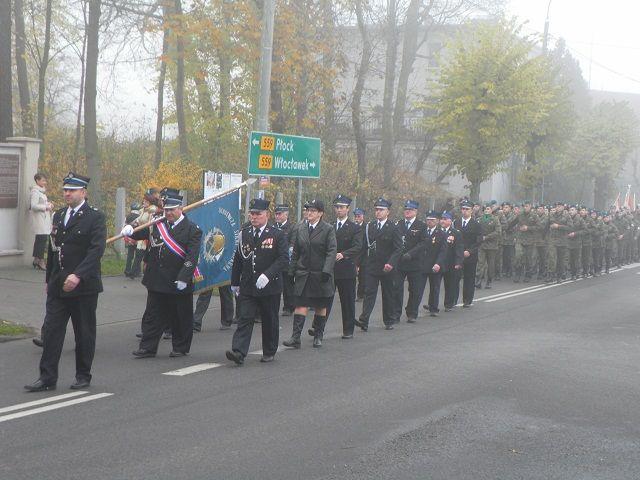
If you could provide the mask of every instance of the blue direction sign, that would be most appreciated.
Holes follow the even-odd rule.
[[[320,178],[321,143],[319,138],[305,137],[253,131],[250,136],[248,154],[248,175],[258,175],[305,178]]]

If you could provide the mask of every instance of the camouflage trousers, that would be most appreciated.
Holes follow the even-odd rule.
[[[501,275],[503,272],[503,255],[504,247],[503,245],[499,245],[496,253],[495,266],[495,270],[497,279],[499,279]]]
[[[577,246],[569,248],[569,269],[572,277],[576,277],[579,273],[580,267],[581,267],[581,263],[582,245]]]
[[[480,248],[478,256],[478,263],[476,275],[476,284],[481,284],[484,278],[487,283],[491,283],[495,275],[495,263],[498,250],[492,250]]]
[[[592,272],[597,275],[601,273],[603,265],[603,261],[604,249],[602,246],[592,246],[592,262],[593,260],[592,268]]]
[[[548,250],[546,245],[536,245],[535,248],[535,260],[537,267],[538,277],[541,278],[545,276],[547,272],[547,250]]]
[[[534,259],[535,245],[523,245],[519,243],[516,246],[515,272],[517,276],[523,276],[526,278],[532,278],[534,271]]]
[[[588,275],[592,273],[593,265],[592,249],[592,245],[582,245],[581,259],[582,259],[582,275]]]
[[[564,275],[566,270],[567,248],[566,246],[549,245],[547,249],[547,266],[546,270],[549,277],[554,277],[559,281]]]

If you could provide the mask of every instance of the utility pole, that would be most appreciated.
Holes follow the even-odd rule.
[[[263,0],[263,9],[261,47],[261,55],[259,75],[258,102],[258,112],[254,124],[257,131],[267,132],[269,128],[270,85],[271,81],[272,56],[275,7],[274,0]],[[245,214],[248,218],[249,201],[251,196],[251,186],[248,186],[245,201]]]
[[[552,0],[549,0],[546,15],[544,28],[543,41],[543,54],[546,55],[548,50],[548,46],[549,26],[549,13]]]

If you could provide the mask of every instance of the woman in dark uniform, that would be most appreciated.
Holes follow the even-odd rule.
[[[333,274],[337,248],[335,232],[333,227],[322,219],[324,212],[324,205],[322,201],[313,200],[307,204],[307,225],[301,225],[292,244],[293,250],[290,265],[290,273],[294,278],[294,310],[293,330],[291,338],[282,344],[286,346],[297,348],[301,346],[300,336],[303,329],[309,307],[313,307],[315,311],[314,323],[315,331],[313,346],[317,348],[321,346],[328,307],[334,294],[334,285]]]

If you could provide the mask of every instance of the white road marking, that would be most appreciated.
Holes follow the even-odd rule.
[[[21,410],[44,404],[51,403],[61,400],[67,399],[83,395],[89,393],[86,391],[77,391],[69,393],[45,398],[37,400],[14,405],[12,406],[0,408],[0,414],[2,414],[18,410]]]
[[[553,284],[540,287],[534,290],[530,290],[528,291],[504,295],[500,297],[491,299],[486,301],[486,303],[490,303],[526,294],[533,293],[551,288],[557,287],[565,284],[580,281],[583,279],[581,278],[574,280],[566,281],[559,284]]]
[[[512,293],[531,290],[546,285],[544,284],[536,284],[534,285],[530,285],[530,286],[514,290],[509,290],[509,291],[496,294],[482,297],[475,299],[478,300],[486,300],[497,297],[507,294]]]
[[[101,393],[98,394],[87,396],[38,408],[23,411],[6,415],[0,416],[0,423],[11,420],[37,414],[42,413],[75,405],[112,396],[112,393]]]
[[[199,372],[215,368],[222,366],[222,364],[216,363],[201,363],[203,364],[198,364],[183,368],[172,371],[162,373],[163,375],[174,376],[184,376],[190,374]]]

